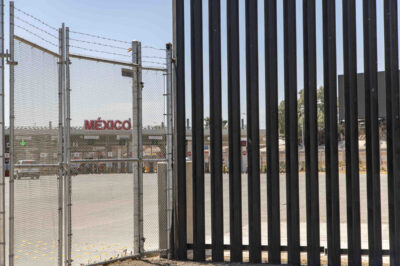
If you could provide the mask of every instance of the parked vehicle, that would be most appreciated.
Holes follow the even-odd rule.
[[[33,160],[19,160],[15,166],[15,170],[14,177],[16,179],[20,179],[23,177],[28,177],[32,179],[39,179],[40,175],[40,170],[37,168],[26,166],[24,168],[24,165],[29,165],[37,163]]]

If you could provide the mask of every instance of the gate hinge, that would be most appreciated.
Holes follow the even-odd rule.
[[[0,53],[0,58],[9,58],[11,56],[10,53],[6,52],[7,53]]]
[[[8,51],[7,49],[6,52],[7,53],[0,54],[1,59],[2,58],[6,58],[6,63],[10,65],[16,65],[19,64],[15,61],[11,61],[8,59],[12,56],[11,55]]]

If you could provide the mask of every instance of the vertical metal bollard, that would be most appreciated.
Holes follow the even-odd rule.
[[[1,103],[0,112],[0,122],[1,126],[0,133],[0,192],[0,253],[0,266],[4,266],[6,253],[5,252],[6,247],[5,234],[5,160],[5,129],[5,112],[4,89],[4,0],[1,0],[0,5],[0,21],[1,25],[0,28],[0,52],[2,56],[0,60],[0,66],[1,70],[0,75],[1,82],[0,95],[0,105]]]
[[[9,76],[10,82],[9,86],[10,108],[10,156],[9,163],[10,161],[9,184],[9,196],[10,200],[9,205],[9,265],[12,266],[14,265],[14,3],[12,0],[10,3],[10,29],[9,33],[10,35],[9,39],[10,43],[10,59],[9,66],[10,64]]]
[[[133,168],[134,186],[133,190],[134,196],[134,211],[133,209],[134,217],[134,254],[140,254],[144,251],[143,222],[143,194],[142,151],[142,83],[141,54],[141,43],[137,41],[132,41],[132,62],[134,66],[133,69],[132,107],[133,115],[132,140],[132,152],[133,158],[138,159],[137,161],[133,162]]]
[[[168,256],[171,257],[171,249],[170,245],[171,243],[170,238],[172,222],[172,196],[173,190],[172,185],[173,171],[172,173],[173,155],[173,124],[172,105],[173,107],[172,98],[172,44],[168,43],[166,46],[167,73],[167,189],[167,242]]]
[[[63,263],[62,258],[63,250],[62,252],[63,242],[63,175],[64,177],[63,164],[64,159],[63,154],[63,132],[64,128],[63,117],[63,110],[64,106],[63,101],[63,56],[62,58],[63,50],[63,31],[61,27],[59,30],[59,60],[58,64],[59,90],[58,94],[59,98],[59,107],[58,140],[58,161],[60,165],[59,167],[58,174],[57,182],[58,186],[58,265],[61,266]]]

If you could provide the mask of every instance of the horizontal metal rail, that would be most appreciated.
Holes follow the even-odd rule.
[[[113,64],[130,67],[138,67],[138,65],[127,62],[120,61],[94,57],[90,56],[75,54],[70,54],[69,56],[70,58],[74,58],[92,61]],[[19,36],[15,35],[14,34],[14,39],[21,42],[33,47],[44,52],[52,55],[56,57],[60,57],[58,56],[60,55],[44,47],[29,41]],[[167,72],[167,69],[165,68],[150,67],[142,66],[141,69],[143,70],[158,71]]]
[[[140,161],[138,158],[116,158],[114,159],[85,159],[71,160],[71,163],[100,163],[105,162],[103,163],[112,162],[135,162]],[[56,163],[58,164],[27,164],[21,165],[17,164],[13,165],[17,168],[35,168],[33,167],[39,168],[52,167],[57,168],[63,165],[61,164]],[[141,161],[146,162],[165,162],[168,160],[165,158],[143,158]]]
[[[15,168],[41,168],[52,167],[57,168],[61,166],[61,164],[57,164],[59,163],[55,164],[25,164],[21,165],[17,164],[14,165]]]
[[[14,39],[21,42],[33,47],[44,52],[52,55],[58,58],[60,55],[48,49],[36,44],[29,41],[19,36],[15,35],[14,34]]]
[[[114,64],[131,67],[135,67],[139,66],[137,64],[133,64],[129,62],[125,62],[116,60],[113,60],[101,58],[89,56],[77,54],[70,54],[69,57],[79,59],[92,61],[105,63]]]
[[[138,158],[117,158],[115,159],[85,159],[71,160],[71,163],[93,163],[112,162],[135,162],[140,161]],[[143,158],[141,161],[148,162],[163,162],[168,160],[165,158]]]
[[[321,253],[325,253],[326,254],[328,253],[328,249],[321,245],[320,249],[319,249]],[[384,249],[386,250],[382,250],[382,256],[389,256],[390,254],[390,250]],[[348,254],[348,249],[340,249],[340,254],[344,255]],[[269,251],[269,246],[265,245],[262,245],[261,248],[262,251]],[[362,255],[367,255],[369,254],[369,250],[367,249],[362,249],[361,252]],[[300,252],[307,252],[307,246],[300,246]],[[288,251],[288,246],[281,246],[280,249],[283,252]],[[249,250],[249,245],[242,245],[242,250],[247,251]],[[187,249],[189,250],[193,249],[193,244],[187,244]],[[207,249],[212,249],[212,245],[210,244],[206,244],[205,247]],[[230,250],[230,245],[224,245],[224,250]]]
[[[92,61],[105,63],[114,64],[130,67],[140,67],[136,64],[121,61],[106,59],[102,58],[94,57],[83,55],[74,54],[70,54],[69,57],[79,59]],[[167,70],[166,68],[146,67],[142,66],[141,69],[146,70],[161,71],[166,72]]]

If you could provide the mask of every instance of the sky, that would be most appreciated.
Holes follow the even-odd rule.
[[[118,0],[112,1],[100,0],[15,0],[15,6],[41,19],[48,24],[58,27],[64,22],[72,30],[88,33],[106,36],[115,39],[130,41],[133,40],[138,40],[142,41],[144,45],[151,45],[157,47],[165,47],[165,44],[172,41],[172,3],[168,0]],[[8,1],[6,1],[6,15],[8,11]]]
[[[63,22],[70,30],[71,53],[79,54],[131,62],[131,56],[127,50],[132,40],[141,40],[144,65],[162,67],[165,61],[165,45],[172,40],[172,2],[165,0],[121,0],[117,1],[93,0],[78,1],[54,0],[37,0],[33,1],[15,0],[15,34],[57,53],[57,30]],[[132,107],[131,79],[121,76],[121,66],[72,59],[71,70],[71,126],[83,126],[83,120],[99,119],[125,120],[131,117]],[[46,55],[15,42],[16,58],[19,64],[15,67],[16,125],[47,126],[51,120],[53,125],[57,124],[58,100],[57,61]],[[144,113],[143,117],[145,126],[160,124],[164,119],[164,76],[162,72],[145,72],[143,76],[146,88],[143,98]],[[8,49],[9,35],[9,1],[5,2],[5,48]],[[129,42],[124,43],[89,37],[74,32],[86,33]],[[82,40],[122,47],[122,50],[75,41],[72,38]],[[89,51],[75,48],[76,46],[121,54],[124,56],[117,56]],[[6,67],[6,90],[8,98],[8,67]],[[6,115],[8,122],[8,99]],[[158,64],[149,63],[154,61]]]
[[[58,28],[63,21],[72,31],[76,31],[104,36],[114,39],[129,41],[134,40],[140,40],[144,46],[163,48],[167,42],[172,42],[172,0],[119,0],[115,1],[95,0],[15,0],[15,6],[53,26]],[[259,76],[260,127],[265,129],[265,99],[264,26],[264,0],[258,0],[259,10],[258,18],[259,42]],[[246,103],[245,38],[245,0],[239,0],[240,10],[240,46],[241,78],[241,102],[242,118],[245,119]],[[204,83],[204,115],[209,117],[208,32],[208,0],[203,0]],[[226,0],[221,0],[222,16],[222,60],[223,118],[227,119],[227,101],[226,14]],[[186,66],[186,89],[187,93],[186,102],[187,109],[186,116],[191,120],[190,103],[191,99],[190,92],[191,81],[190,76],[190,0],[185,0]],[[298,90],[303,89],[303,75],[302,0],[296,0],[297,42],[297,71]],[[283,100],[284,96],[283,61],[283,1],[278,1],[278,79],[279,101]],[[318,86],[323,86],[323,55],[322,32],[322,0],[316,0],[317,50],[317,80]],[[343,74],[342,4],[342,0],[336,0],[337,58],[337,74]],[[377,0],[378,71],[384,68],[383,1]],[[362,0],[356,0],[357,17],[357,65],[358,72],[363,72],[363,45],[362,22]],[[163,52],[151,50],[144,50],[144,55],[163,57]],[[6,43],[8,34],[7,25],[8,17],[6,14]],[[8,14],[8,1],[6,7],[5,13]],[[28,22],[36,22],[27,17]],[[152,106],[150,101],[147,106]]]
[[[258,0],[258,11],[259,69],[259,92],[260,114],[260,128],[265,128],[265,56],[264,49],[265,45],[264,34],[264,0]],[[241,95],[241,107],[242,119],[246,120],[246,82],[245,27],[245,0],[239,0],[240,33]],[[278,43],[278,88],[279,102],[284,99],[284,57],[283,50],[284,46],[283,37],[283,1],[277,1]],[[296,0],[296,16],[297,58],[297,78],[298,90],[303,89],[303,45],[302,0]],[[323,24],[322,11],[322,0],[316,0],[317,64],[317,87],[323,86],[323,57],[322,28]],[[338,75],[343,74],[343,47],[342,0],[336,0],[336,21],[337,43],[337,71]],[[357,46],[357,70],[359,73],[363,72],[363,29],[363,16],[362,0],[356,0]],[[383,1],[377,0],[377,33],[378,71],[384,70],[384,52]],[[222,17],[222,51],[223,85],[224,95],[227,95],[227,76],[226,71],[227,67],[226,36],[226,1],[221,1]],[[186,40],[186,66],[190,66],[190,20],[188,19],[190,15],[190,1],[185,1],[185,10],[186,20],[185,24]],[[208,1],[203,1],[203,20],[204,54],[208,55]],[[209,82],[208,75],[204,74],[204,80],[205,102],[205,116],[209,116],[209,100]],[[223,118],[228,119],[226,96],[223,100]],[[190,68],[186,67],[186,87],[190,89]],[[208,56],[204,56],[204,72],[208,74]],[[186,104],[188,112],[187,116],[190,120],[190,95],[188,95]]]

